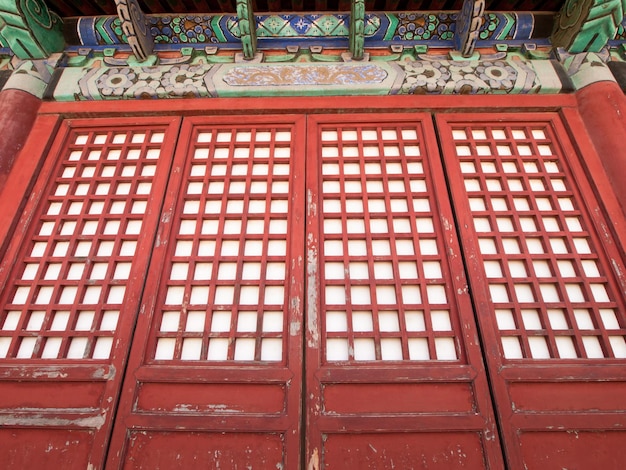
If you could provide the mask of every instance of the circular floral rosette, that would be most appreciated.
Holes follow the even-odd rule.
[[[492,61],[494,62],[485,61],[476,67],[476,73],[481,80],[488,84],[491,89],[504,92],[507,92],[512,90],[516,82],[518,74],[517,70],[503,61]]]
[[[134,85],[137,77],[133,70],[127,67],[122,68],[109,68],[106,72],[99,76],[96,82],[96,86],[103,97],[118,97],[123,96],[128,89]]]

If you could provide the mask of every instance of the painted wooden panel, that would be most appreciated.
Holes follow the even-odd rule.
[[[342,434],[332,434],[326,435],[324,446],[324,468],[378,468],[382,469],[403,468],[422,468],[435,469],[470,468],[474,469],[489,468],[481,450],[485,445],[479,433],[461,432],[425,432],[421,433],[388,433],[348,435]]]
[[[68,429],[45,427],[27,429],[23,428],[13,428],[3,427],[0,431],[0,440],[4,443],[0,447],[0,459],[2,459],[2,466],[7,469],[16,470],[46,466],[57,468],[88,468],[91,460],[90,456],[94,440],[94,430]]]
[[[214,432],[144,431],[134,431],[129,434],[129,449],[123,469],[152,468],[253,468],[273,470],[284,467],[285,441],[281,434],[240,433]]]

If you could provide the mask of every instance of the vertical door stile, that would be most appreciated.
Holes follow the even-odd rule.
[[[290,265],[286,282],[289,292],[287,309],[288,315],[287,321],[288,341],[287,366],[292,374],[287,386],[292,389],[288,392],[286,413],[290,420],[285,446],[287,450],[284,469],[302,467],[304,449],[302,444],[306,438],[306,431],[303,427],[303,423],[306,368],[305,347],[305,315],[307,303],[305,299],[306,288],[305,281],[307,263],[305,233],[307,196],[305,190],[306,184],[307,138],[306,115],[295,118],[292,136],[293,153],[290,157],[293,175],[289,193],[291,198],[289,230],[291,234],[289,239]]]
[[[300,464],[302,379],[303,250],[304,236],[304,116],[249,116],[238,122],[232,117],[191,117],[184,120],[172,181],[168,190],[136,334],[126,378],[109,462],[112,468],[130,465],[152,467],[156,465],[259,466],[266,468],[296,468]]]
[[[428,114],[375,116],[351,115],[309,117],[309,147],[307,167],[307,296],[307,468],[389,466],[409,467],[420,461],[447,469],[453,462],[478,468],[502,468],[502,454],[462,263],[432,122]]]
[[[8,254],[17,260],[2,282],[0,321],[0,364],[3,372],[0,384],[0,418],[2,422],[0,452],[6,468],[23,468],[39,461],[51,466],[68,465],[102,468],[134,325],[156,223],[149,215],[159,209],[168,172],[169,161],[159,156],[173,151],[179,123],[179,118],[150,118],[145,120],[129,119],[74,120],[63,126],[46,160],[33,192],[42,198],[27,208],[22,221],[25,237],[16,239]]]
[[[624,399],[626,392],[626,309],[623,286],[624,259],[613,241],[608,226],[559,116],[555,112],[518,115],[462,114],[437,116],[447,174],[462,236],[461,241],[480,330],[507,457],[511,468],[578,467],[618,468],[624,460]],[[623,216],[614,212],[616,226],[623,224]]]
[[[320,131],[315,125],[315,120],[311,117],[307,117],[306,173],[306,243],[305,247],[306,277],[306,303],[304,319],[304,375],[305,379],[303,405],[305,437],[303,441],[305,466],[306,470],[320,470],[320,454],[322,450],[322,435],[318,426],[317,421],[322,411],[319,399],[321,392],[320,386],[321,382],[317,377],[320,361],[320,337],[321,333],[320,316],[320,294],[319,257],[321,253],[320,248],[320,219],[318,215],[319,206],[319,160],[316,143],[320,137]]]

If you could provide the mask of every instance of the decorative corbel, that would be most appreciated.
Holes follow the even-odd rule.
[[[615,36],[624,16],[625,6],[625,0],[567,0],[555,18],[551,41],[554,47],[565,49],[568,53],[600,52]]]
[[[256,23],[251,0],[236,0],[236,10],[238,18],[240,34],[244,59],[251,60],[255,58],[257,46]]]
[[[484,21],[485,0],[464,0],[461,12],[457,15],[456,30],[454,40],[455,49],[465,58],[472,56],[479,35],[479,31]]]
[[[362,60],[364,57],[364,38],[365,16],[365,0],[351,0],[351,10],[349,32],[349,48],[353,60]]]
[[[154,42],[147,17],[142,11],[137,0],[115,0],[117,10],[121,23],[121,27],[134,54],[137,59],[144,61],[152,54],[154,47]]]
[[[19,59],[45,59],[53,53],[62,51],[66,47],[62,31],[62,20],[54,13],[50,11],[42,0],[0,0],[0,35],[3,43],[7,45]]]

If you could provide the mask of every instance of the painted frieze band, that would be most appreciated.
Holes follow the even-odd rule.
[[[74,68],[59,69],[56,81],[48,92],[48,97],[59,101],[160,98],[255,96],[379,95],[398,94],[477,94],[490,93],[515,94],[558,93],[565,89],[551,61],[515,58],[497,60],[423,60],[388,62],[303,63],[282,64],[250,63],[210,64],[203,63],[147,67],[124,67]]]

